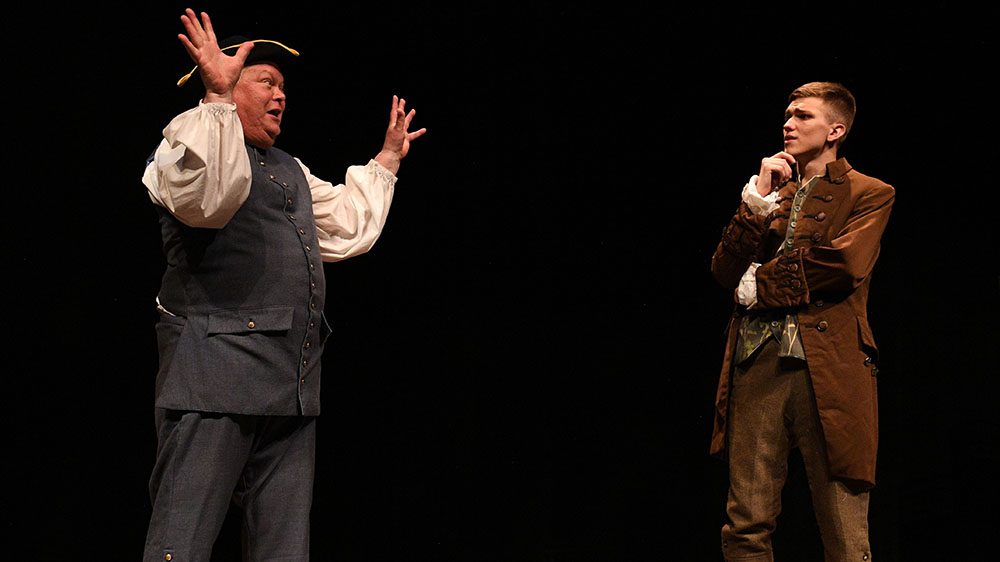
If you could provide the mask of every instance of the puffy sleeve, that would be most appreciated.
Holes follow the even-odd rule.
[[[344,183],[336,185],[318,178],[301,162],[297,159],[308,181],[313,201],[313,209],[322,259],[327,262],[338,261],[367,252],[374,244],[380,235],[386,220],[393,195],[396,176],[373,159],[367,165],[348,167]]]
[[[152,200],[165,208],[183,223],[193,227],[216,228],[224,227],[248,197],[252,180],[249,159],[246,152],[242,128],[234,104],[216,103],[204,103],[175,117],[163,130],[163,139],[146,168],[142,179]]]

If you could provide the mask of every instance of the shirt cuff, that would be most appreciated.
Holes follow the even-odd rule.
[[[780,206],[775,202],[778,197],[778,191],[773,191],[765,197],[760,195],[756,188],[757,175],[753,175],[743,188],[742,199],[756,215],[766,215]]]
[[[398,178],[389,170],[382,165],[375,159],[371,159],[368,164],[377,176],[385,180],[390,186],[394,186]]]
[[[756,302],[757,298],[756,276],[755,273],[757,269],[761,264],[754,262],[749,267],[741,279],[736,291],[737,300],[740,304],[751,308]]]

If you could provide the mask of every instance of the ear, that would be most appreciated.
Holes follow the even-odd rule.
[[[846,134],[846,126],[841,123],[833,123],[831,127],[827,137],[827,142],[835,142]]]

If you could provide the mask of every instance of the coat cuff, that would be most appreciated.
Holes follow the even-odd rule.
[[[809,290],[805,274],[803,260],[805,249],[797,248],[762,265],[756,270],[757,288],[757,308],[782,308],[800,306],[809,303]]]

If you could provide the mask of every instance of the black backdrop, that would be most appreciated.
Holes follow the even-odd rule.
[[[985,84],[997,56],[991,14],[953,3],[894,9],[865,7],[679,8],[539,2],[451,6],[192,6],[213,14],[218,32],[278,38],[302,51],[304,67],[289,77],[289,105],[279,146],[303,159],[318,176],[338,181],[347,165],[366,162],[380,147],[392,93],[404,96],[428,131],[404,162],[387,228],[371,253],[327,267],[333,335],[325,355],[312,543],[314,560],[591,561],[718,560],[718,534],[725,496],[725,466],[706,455],[729,296],[709,277],[709,258],[747,178],[778,145],[787,92],[807,80],[843,81],[859,99],[858,121],[842,153],[860,170],[895,185],[897,199],[873,282],[870,319],[882,351],[879,484],[872,496],[872,540],[876,560],[980,559],[990,542],[995,494],[997,421],[994,415],[998,300],[993,90]],[[159,6],[112,11],[32,6],[31,15],[9,16],[5,52],[8,134],[4,141],[7,299],[15,312],[5,325],[3,531],[25,560],[138,560],[149,512],[146,482],[153,462],[152,385],[156,366],[153,300],[163,266],[154,212],[138,177],[167,120],[196,103],[199,85],[173,86],[191,65],[176,36],[184,3]],[[784,561],[822,558],[801,469],[793,465],[775,546]],[[229,521],[216,560],[236,560],[239,530]]]

